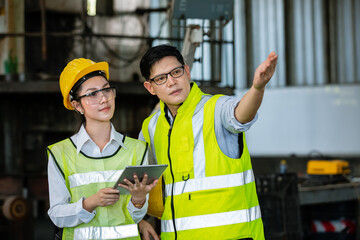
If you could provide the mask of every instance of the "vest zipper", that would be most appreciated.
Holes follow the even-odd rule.
[[[174,199],[173,195],[174,191],[174,182],[175,182],[174,178],[174,174],[173,172],[171,159],[170,154],[170,140],[172,129],[172,124],[170,124],[170,128],[168,134],[168,160],[169,158],[170,169],[172,177],[172,181],[171,198],[171,204],[172,218],[174,230],[175,238],[175,240],[177,239],[177,233],[175,219],[175,214]],[[173,123],[174,123],[175,118],[174,120],[173,118]]]

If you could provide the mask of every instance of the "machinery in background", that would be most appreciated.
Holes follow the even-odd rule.
[[[12,195],[2,198],[1,198],[0,202],[2,202],[2,207],[1,205],[3,215],[8,219],[14,221],[19,221],[25,219],[29,213],[29,205],[26,199],[20,196]]]
[[[259,202],[261,209],[262,220],[264,225],[265,237],[268,240],[302,240],[303,238],[301,217],[298,188],[298,177],[296,173],[284,173],[286,172],[278,174],[256,175],[256,180],[255,180]]]
[[[190,70],[191,70],[194,60],[195,53],[196,49],[203,41],[203,33],[199,25],[188,25],[186,29],[183,45],[181,52],[184,58],[185,63],[189,66]]]
[[[228,34],[230,29],[234,27],[234,21],[230,21],[234,18],[234,0],[211,0],[207,1],[199,0],[171,0],[169,6],[168,13],[168,18],[171,24],[171,36],[174,38],[179,38],[184,40],[182,46],[182,54],[187,65],[191,68],[194,62],[199,62],[192,72],[192,80],[202,86],[226,86],[232,88],[235,84],[235,75],[232,70],[225,78],[225,72],[229,71],[229,68],[233,68],[233,64],[235,60],[234,34]],[[194,60],[195,50],[197,50],[197,59]],[[181,42],[176,47],[181,48]],[[205,56],[206,60],[202,60]]]
[[[359,184],[352,181],[350,177],[350,166],[348,161],[337,159],[322,159],[320,160],[309,160],[307,164],[307,175],[300,189],[300,201],[302,205],[301,209],[304,229],[304,239],[323,240],[337,240],[341,239],[352,240],[359,239],[359,233],[358,192]]]
[[[305,180],[301,186],[317,186],[330,184],[343,183],[349,182],[348,175],[350,171],[349,163],[344,160],[335,159],[331,160],[309,160],[307,164],[307,176]]]
[[[222,19],[228,21],[232,19],[233,17],[234,0],[209,0],[205,2],[202,0],[172,0],[171,2],[170,17],[177,19],[184,18],[182,19],[188,18],[207,19],[211,20],[215,20]]]
[[[349,163],[343,160],[339,160],[335,159],[337,160],[329,160],[331,161],[325,160],[311,160],[308,162],[307,169],[307,174],[316,175],[342,175],[349,174],[350,172]]]

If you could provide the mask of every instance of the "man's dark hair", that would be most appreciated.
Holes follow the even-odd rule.
[[[140,68],[142,76],[147,80],[149,79],[150,75],[150,70],[153,65],[154,64],[159,61],[163,58],[168,56],[172,56],[176,57],[179,62],[183,65],[185,65],[183,57],[180,52],[177,48],[166,44],[162,44],[162,45],[155,46],[151,48],[145,53],[140,62]]]

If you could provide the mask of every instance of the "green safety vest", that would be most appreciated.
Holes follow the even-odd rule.
[[[252,238],[256,240],[264,240],[263,226],[260,209],[256,192],[256,186],[249,153],[247,148],[244,134],[240,133],[239,144],[229,143],[241,148],[241,156],[237,159],[230,158],[221,151],[216,138],[214,126],[214,116],[216,102],[220,95],[213,96],[202,93],[196,84],[192,83],[192,88],[187,99],[178,110],[172,127],[165,116],[164,103],[160,102],[161,110],[153,114],[144,121],[142,129],[144,137],[149,144],[158,164],[168,164],[169,166],[164,173],[165,191],[165,208],[161,220],[161,239],[231,239]]]
[[[95,158],[87,156],[81,152],[78,154],[75,144],[69,138],[54,144],[47,148],[48,154],[51,154],[59,168],[62,172],[68,189],[71,195],[71,199],[70,203],[74,203],[83,197],[88,197],[95,194],[102,188],[113,187],[125,167],[129,165],[140,165],[144,158],[147,147],[146,143],[140,141],[126,136],[123,142],[127,149],[120,147],[112,156]],[[127,206],[132,195],[121,195],[119,201],[110,206],[96,208],[96,216],[88,223],[83,223],[75,227],[70,227],[64,228],[62,239],[140,239],[137,225],[133,220],[127,209]]]

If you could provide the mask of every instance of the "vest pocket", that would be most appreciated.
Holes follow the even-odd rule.
[[[221,195],[229,191],[227,190],[229,189],[215,189],[211,190],[207,190],[199,192],[195,192],[189,193],[189,200],[197,200],[210,199],[217,198],[221,197]]]
[[[177,158],[176,165],[176,170],[174,170],[178,173],[182,173],[182,175],[186,175],[192,171],[193,167],[193,149],[189,139],[189,136],[185,135],[179,139],[179,144],[176,145],[176,160]]]

